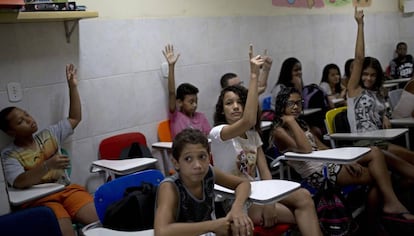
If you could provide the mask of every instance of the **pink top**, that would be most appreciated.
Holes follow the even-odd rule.
[[[199,112],[195,112],[193,117],[191,118],[181,112],[176,110],[175,112],[169,112],[170,125],[172,138],[173,138],[180,132],[184,129],[187,128],[193,128],[201,130],[204,134],[208,135],[211,129],[211,127],[207,119],[204,114]]]

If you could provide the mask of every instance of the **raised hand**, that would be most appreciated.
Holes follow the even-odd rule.
[[[264,50],[263,59],[264,57],[263,71],[270,71],[271,67],[272,67],[272,63],[273,61],[271,57],[267,55],[267,49]]]
[[[173,45],[169,44],[167,44],[164,51],[162,51],[169,65],[175,65],[180,55],[181,54],[174,55],[174,50]]]
[[[363,19],[364,15],[363,10],[358,10],[356,6],[355,8],[355,12],[354,16],[356,21],[357,21],[358,24],[360,24],[364,23]]]
[[[77,77],[77,70],[73,64],[70,64],[66,65],[66,77],[69,85],[74,85],[76,86],[78,82]]]

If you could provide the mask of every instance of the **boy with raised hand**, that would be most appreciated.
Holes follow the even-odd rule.
[[[167,44],[163,53],[169,65],[168,82],[168,90],[169,116],[172,139],[182,130],[186,128],[195,128],[201,130],[206,136],[210,132],[211,126],[204,114],[196,111],[198,99],[197,95],[199,91],[197,87],[189,83],[182,83],[177,88],[177,93],[175,90],[175,65],[180,55],[180,54],[175,55],[173,45]]]
[[[65,189],[61,191],[33,201],[23,205],[22,207],[46,206],[52,209],[58,219],[59,225],[63,235],[75,235],[72,225],[72,220],[85,224],[89,224],[98,220],[92,196],[82,187],[75,184],[71,184],[64,171],[70,164],[68,157],[61,154],[60,151],[61,143],[70,135],[81,120],[81,106],[80,99],[77,87],[78,82],[77,77],[77,73],[74,64],[66,65],[66,74],[69,90],[70,104],[68,117],[49,127],[35,134],[38,130],[37,124],[31,115],[23,109],[15,107],[8,107],[0,111],[0,129],[15,139],[14,141],[1,151],[2,162],[6,180],[11,187],[24,189],[36,184],[57,182],[66,185]]]
[[[253,227],[253,223],[243,209],[246,201],[250,193],[250,184],[247,180],[225,173],[210,165],[210,160],[211,156],[209,143],[205,135],[200,131],[196,129],[185,129],[178,134],[174,140],[172,149],[174,166],[177,171],[174,175],[168,177],[162,181],[158,189],[154,227],[156,236],[169,235],[200,235],[212,232],[218,235],[252,235]],[[214,183],[235,190],[235,199],[230,211],[224,218],[215,219],[214,198]]]

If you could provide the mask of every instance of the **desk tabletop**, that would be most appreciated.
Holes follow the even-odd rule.
[[[329,135],[330,138],[337,140],[387,140],[391,140],[396,138],[408,132],[408,128],[394,128],[392,129],[383,129],[377,130],[358,133],[334,133]]]
[[[272,122],[273,121],[261,121],[261,130],[263,131],[271,128]]]
[[[394,79],[386,80],[385,79],[384,84],[393,83],[401,83],[408,82],[408,81],[412,79],[410,78],[401,78],[399,79]]]
[[[249,199],[253,202],[257,204],[266,204],[278,201],[282,199],[292,192],[299,188],[300,188],[300,184],[296,182],[284,180],[278,180],[274,179],[270,180],[251,181],[251,193]],[[229,196],[234,197],[234,191],[219,185],[215,184],[214,189],[219,194],[223,194]]]
[[[390,119],[390,122],[392,126],[396,126],[401,127],[401,126],[406,127],[414,127],[414,119],[413,117],[409,117],[407,118],[402,118],[394,119]]]
[[[170,142],[154,142],[156,143],[152,143],[152,147],[155,148],[168,149],[172,149],[172,144],[174,143]]]
[[[92,162],[92,166],[107,170],[112,172],[116,174],[123,175],[133,173],[137,171],[141,170],[158,161],[154,158],[130,158],[132,159],[112,160],[99,160]]]
[[[153,236],[154,234],[154,230],[152,229],[141,231],[135,231],[131,232],[127,231],[119,231],[101,227],[97,228],[95,228],[87,230],[83,232],[85,236]]]
[[[370,151],[371,149],[367,147],[343,147],[341,148],[336,148],[310,152],[312,153],[304,153],[286,152],[284,155],[286,160],[307,161],[312,160],[316,161],[329,162],[341,164],[347,164],[351,163],[355,161]]]
[[[322,110],[321,108],[307,108],[309,109],[304,109],[302,115],[306,116],[309,115],[313,114]]]
[[[15,206],[23,204],[31,201],[51,194],[62,190],[66,187],[64,185],[56,183],[45,183],[43,184],[33,185],[32,187],[25,189],[8,188],[8,192],[10,203]]]

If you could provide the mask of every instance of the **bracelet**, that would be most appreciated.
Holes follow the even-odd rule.
[[[46,166],[46,162],[47,161],[43,162],[43,167],[46,172],[49,172],[49,169],[47,165]]]

